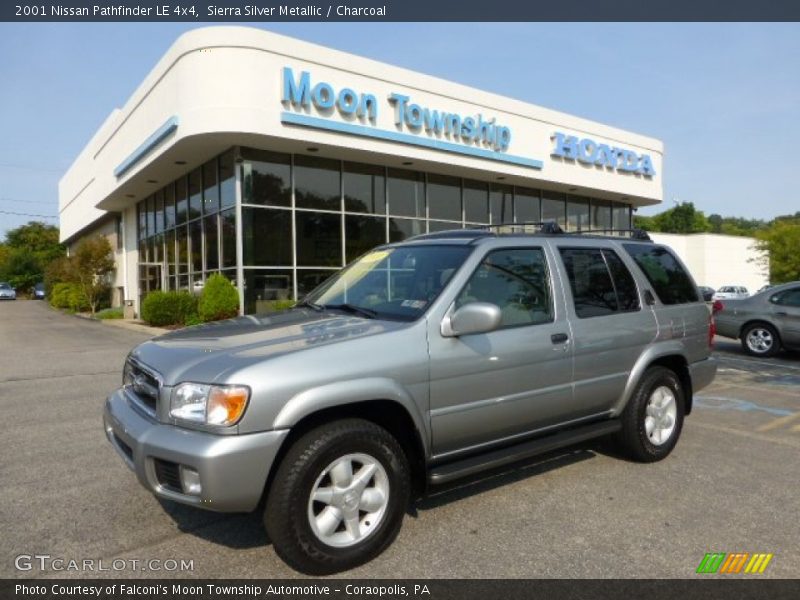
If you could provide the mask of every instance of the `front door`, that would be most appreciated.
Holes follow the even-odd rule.
[[[565,314],[555,306],[562,306],[561,294],[553,284],[544,247],[505,248],[489,251],[456,298],[454,308],[473,302],[489,302],[498,306],[502,313],[501,326],[493,332],[445,338],[432,329],[430,343],[430,399],[433,454],[438,458],[502,441],[513,441],[528,432],[560,421],[572,406],[572,363],[571,346]]]
[[[779,328],[779,334],[784,344],[793,348],[800,348],[800,287],[794,287],[776,294],[770,298],[775,323]]]

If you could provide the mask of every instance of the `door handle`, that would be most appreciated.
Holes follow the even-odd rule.
[[[559,344],[568,342],[569,336],[565,333],[551,334],[551,340],[553,344]]]
[[[774,313],[778,316],[782,316],[783,317],[788,316],[788,313],[784,312],[780,311],[782,312],[778,312]]]

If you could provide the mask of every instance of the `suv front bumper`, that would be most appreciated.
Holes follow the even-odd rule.
[[[141,484],[159,497],[210,510],[224,512],[248,512],[256,507],[261,497],[271,466],[289,430],[280,430],[241,435],[219,435],[191,430],[157,422],[133,407],[124,389],[119,389],[106,399],[104,411],[104,429],[108,439],[128,466],[135,472]],[[184,470],[191,474],[195,483],[199,477],[200,491],[193,494],[187,493],[182,483]]]

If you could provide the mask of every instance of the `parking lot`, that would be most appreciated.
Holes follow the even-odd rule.
[[[413,507],[396,542],[376,560],[346,575],[366,578],[551,577],[691,578],[706,552],[775,553],[763,577],[800,577],[800,354],[758,360],[745,356],[736,341],[719,339],[716,353],[721,365],[715,384],[700,393],[675,452],[664,462],[641,466],[618,457],[611,443],[598,442],[554,454],[436,492]],[[260,515],[218,515],[159,501],[141,487],[105,439],[100,414],[105,395],[119,384],[123,359],[147,335],[56,313],[42,303],[19,301],[0,304],[0,409],[3,415],[0,449],[0,577],[138,576],[247,577],[297,577],[274,553],[262,528]],[[42,554],[64,559],[103,561],[107,567],[116,559],[193,561],[190,573],[132,569],[98,572],[16,570],[16,556]]]

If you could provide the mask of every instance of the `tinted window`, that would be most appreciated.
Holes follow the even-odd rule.
[[[776,304],[786,306],[800,307],[800,288],[793,288],[774,295],[770,298],[770,301]]]
[[[586,248],[577,249],[561,248],[560,252],[570,283],[576,315],[580,318],[587,318],[612,314],[620,310],[616,292],[607,266],[601,250]]]
[[[502,311],[501,327],[535,324],[549,322],[553,319],[551,298],[545,258],[541,248],[526,248],[522,249],[498,250],[488,254],[459,295],[456,302],[457,307],[472,302],[487,302],[497,305]]]
[[[680,265],[673,255],[664,247],[647,244],[623,244],[626,250],[642,270],[662,303],[666,305],[679,304],[698,301],[696,289],[689,275]]]
[[[604,249],[603,254],[606,260],[616,290],[618,303],[620,311],[632,311],[640,309],[639,297],[635,282],[630,272],[616,253],[612,250]]]

